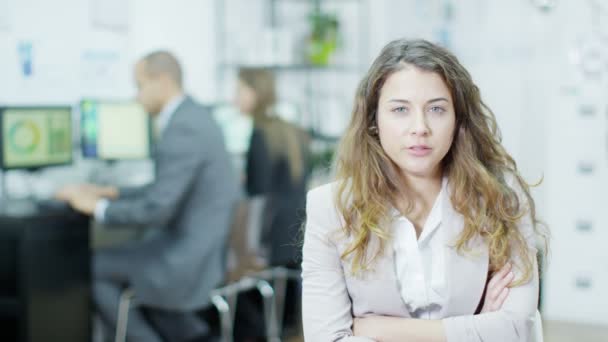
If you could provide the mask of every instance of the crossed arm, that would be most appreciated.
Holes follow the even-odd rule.
[[[441,342],[448,341],[446,336],[441,320],[429,320],[404,318],[385,316],[370,316],[363,318],[353,318],[353,334],[356,336],[366,336],[377,341],[416,341]],[[506,264],[501,270],[492,276],[486,287],[484,303],[481,314],[492,312],[500,310],[509,293],[509,284],[514,280],[514,274],[511,270],[511,264]]]
[[[353,317],[351,300],[346,285],[339,253],[335,244],[328,238],[327,227],[322,227],[318,224],[327,220],[328,212],[314,212],[308,210],[302,265],[304,334],[307,341],[376,341],[463,342],[514,341],[527,342],[536,307],[538,288],[537,266],[534,261],[533,279],[526,284],[508,289],[507,285],[517,276],[517,270],[506,267],[495,275],[487,286],[484,308],[480,314],[445,318],[441,320],[424,320],[398,317],[374,316],[363,318]],[[319,202],[309,199],[309,204]]]

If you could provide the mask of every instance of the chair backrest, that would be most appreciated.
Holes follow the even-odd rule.
[[[261,239],[266,205],[266,196],[260,195],[241,200],[236,209],[231,229],[228,245],[228,251],[227,268],[228,272],[226,281],[228,282],[240,279],[245,274],[249,271],[259,270],[265,266],[261,261],[262,249]]]

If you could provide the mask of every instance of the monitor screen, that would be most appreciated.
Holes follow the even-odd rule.
[[[6,107],[0,108],[1,122],[1,150],[2,154],[1,163],[3,169],[23,169],[38,168],[48,166],[69,164],[72,160],[72,111],[70,107]]]
[[[150,157],[151,143],[151,125],[149,116],[139,104],[132,102],[116,102],[92,100],[83,100],[80,105],[81,121],[81,133],[82,153],[85,158],[94,158],[107,160],[144,159]]]

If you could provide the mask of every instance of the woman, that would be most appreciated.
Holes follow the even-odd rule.
[[[479,91],[469,74],[453,55],[444,49],[423,40],[395,40],[383,49],[358,87],[352,117],[337,155],[337,182],[309,191],[302,267],[304,332],[306,341],[527,341],[537,305],[538,285],[535,240],[538,232],[534,203],[514,161],[501,144],[494,116],[481,100]]]
[[[260,68],[241,68],[238,73],[237,102],[241,112],[253,116],[254,126],[246,162],[246,187],[249,197],[262,194],[267,195],[267,224],[266,239],[270,246],[269,263],[274,266],[286,266],[299,268],[300,258],[297,243],[297,234],[304,219],[306,188],[309,173],[308,158],[308,136],[304,131],[270,114],[276,100],[273,72]]]
[[[299,269],[301,258],[298,237],[304,220],[307,183],[310,172],[309,168],[308,135],[302,130],[272,115],[272,108],[276,102],[274,77],[270,70],[258,68],[243,68],[238,72],[237,103],[241,111],[253,117],[254,127],[247,156],[245,182],[248,196],[266,195],[264,234],[263,240],[269,251],[269,266],[282,266]],[[261,305],[260,298],[252,293],[239,299],[235,340],[245,340],[253,336],[257,340],[263,340],[263,318],[259,309]],[[299,284],[288,281],[285,302],[284,321],[285,326],[292,326],[299,314],[298,304],[301,293]]]

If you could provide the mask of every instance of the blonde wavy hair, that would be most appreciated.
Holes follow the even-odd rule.
[[[443,172],[448,178],[451,195],[450,199],[454,209],[464,217],[464,230],[454,245],[459,252],[471,252],[467,242],[480,235],[489,245],[490,271],[495,272],[511,259],[515,252],[521,259],[522,276],[513,285],[524,283],[531,278],[534,258],[518,225],[523,216],[529,215],[535,233],[545,237],[536,218],[535,206],[530,194],[529,186],[522,178],[513,159],[501,144],[501,137],[493,112],[481,101],[480,92],[468,72],[449,51],[426,41],[401,39],[390,42],[375,60],[357,89],[351,120],[335,157],[338,187],[334,200],[344,222],[343,231],[352,240],[341,257],[352,258],[352,273],[368,270],[375,258],[383,252],[390,235],[386,229],[391,206],[397,207],[397,198],[404,198],[404,187],[399,168],[384,151],[378,138],[376,125],[378,101],[382,87],[389,76],[408,65],[440,75],[450,90],[454,103],[456,122],[452,146],[442,162]],[[379,241],[377,250],[371,250],[370,242],[375,238]],[[512,186],[505,178],[513,175]]]

